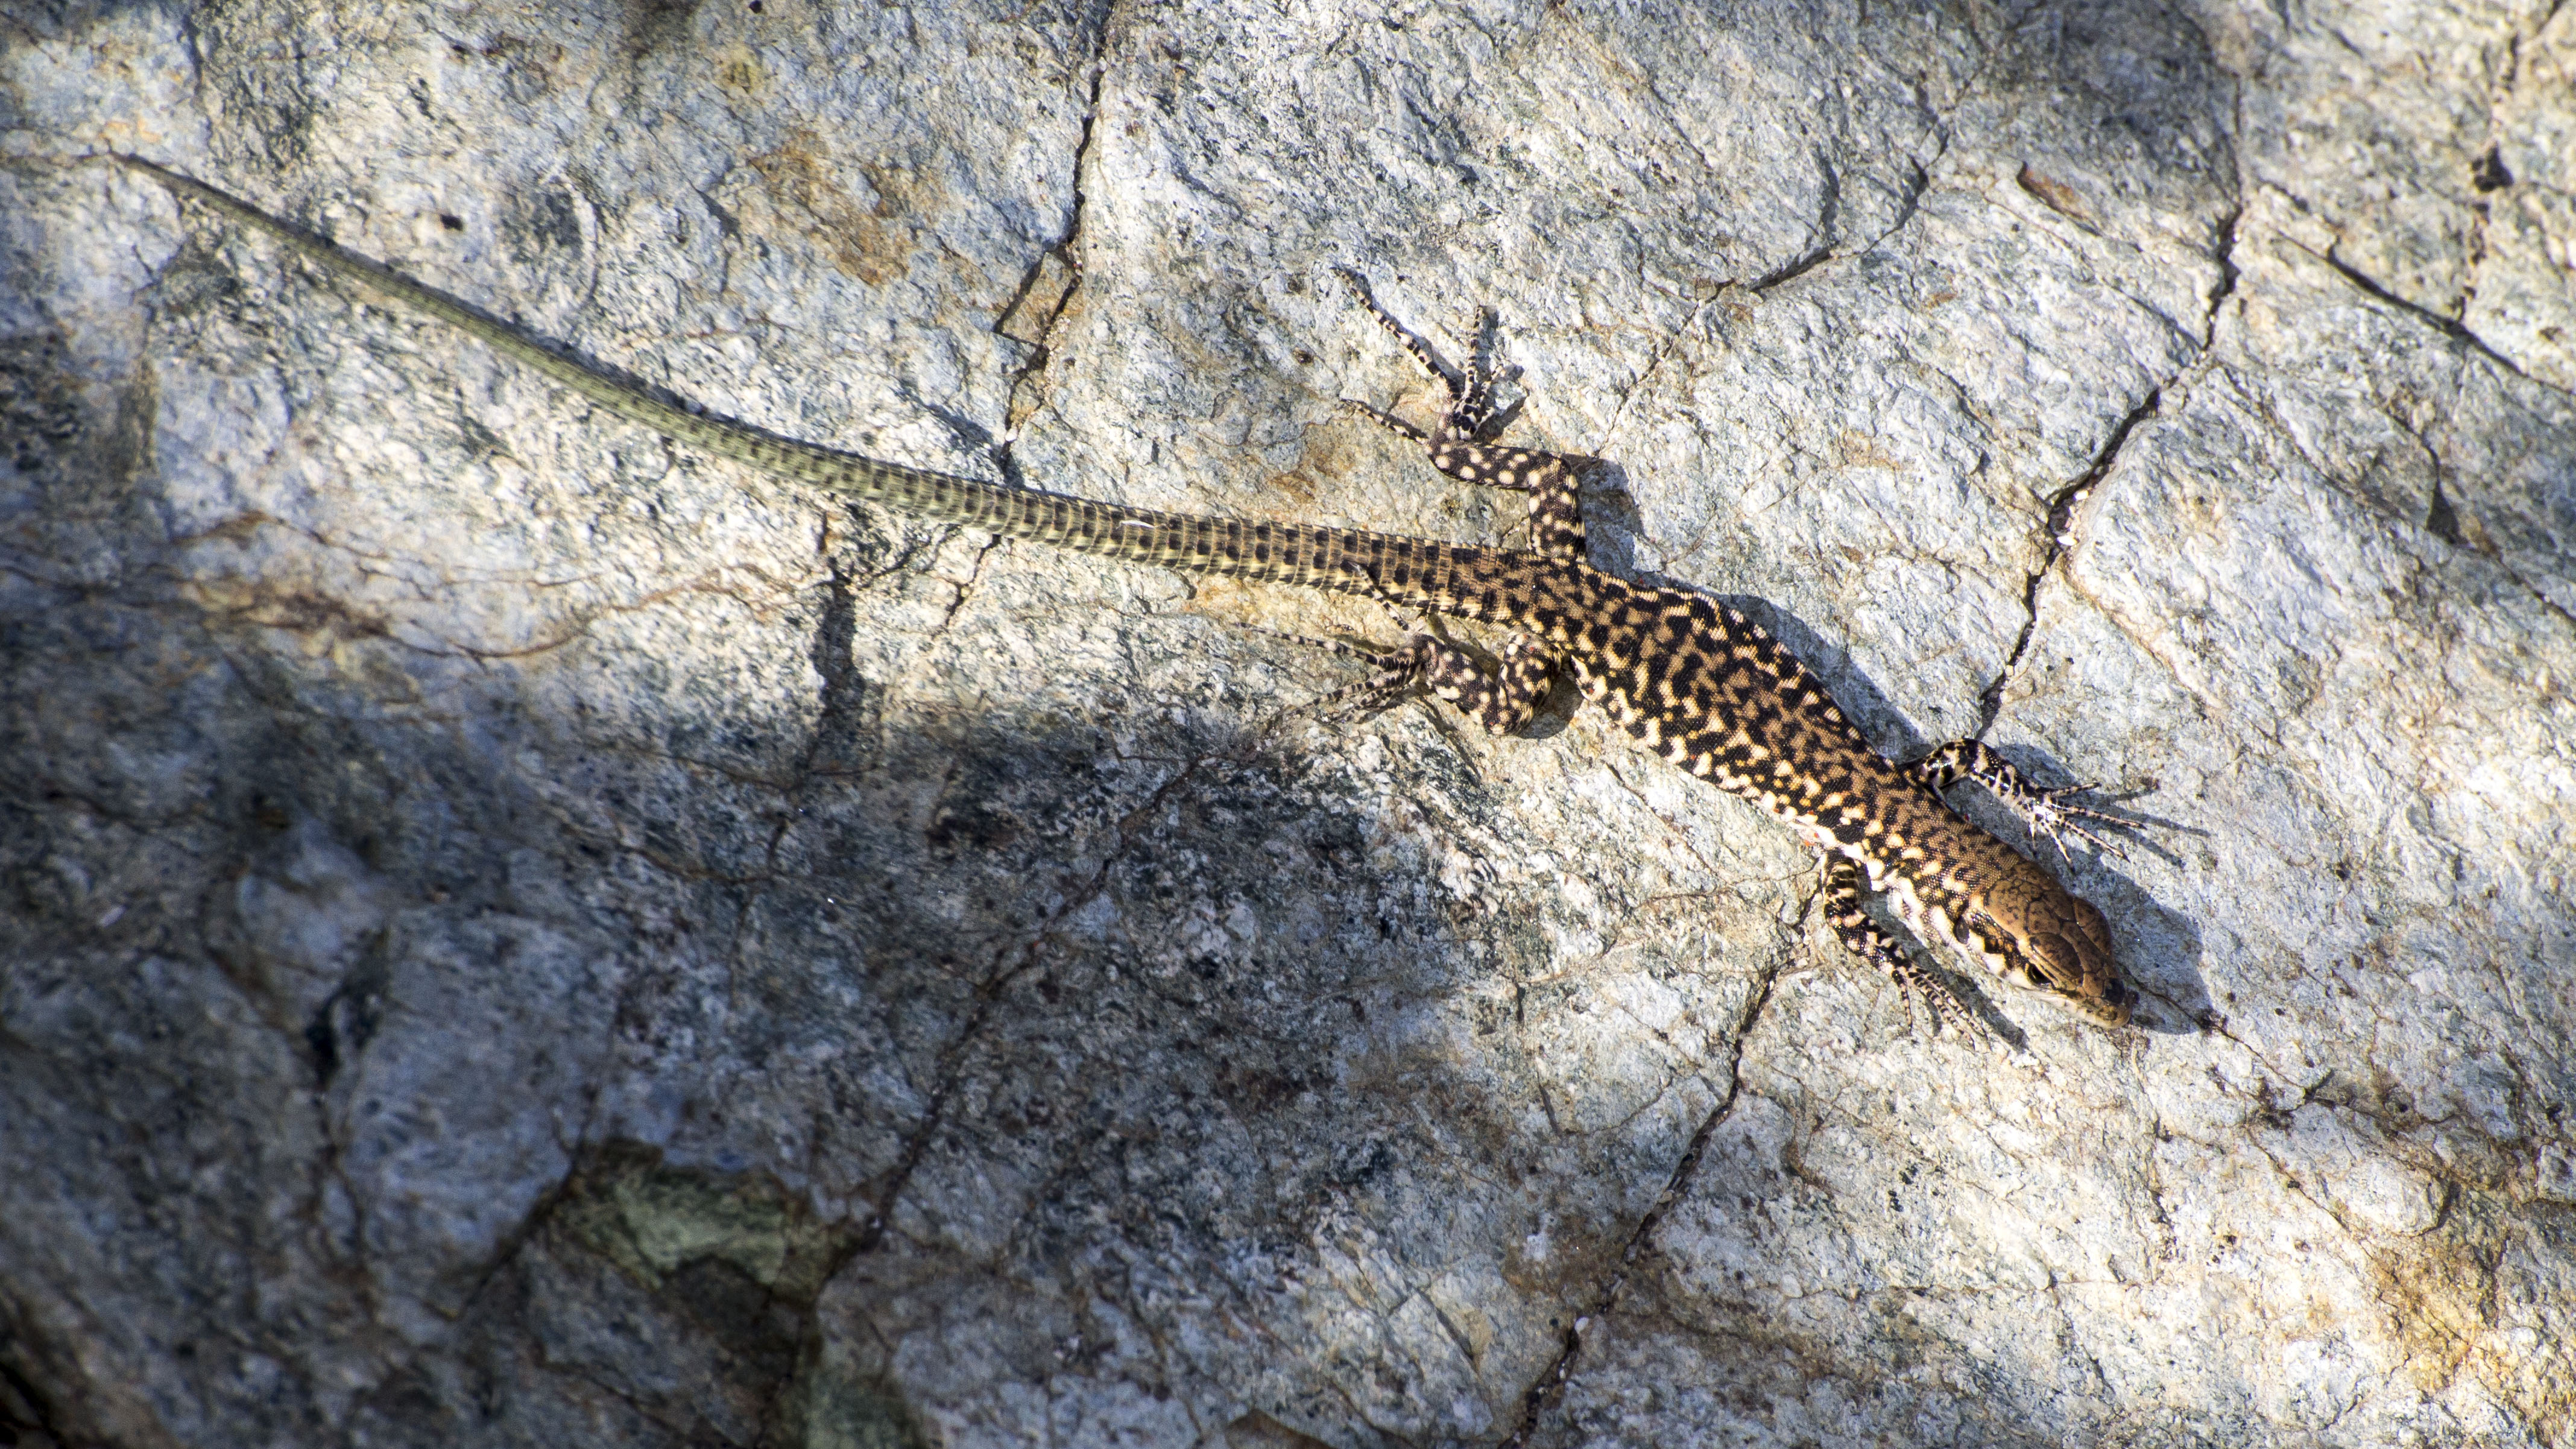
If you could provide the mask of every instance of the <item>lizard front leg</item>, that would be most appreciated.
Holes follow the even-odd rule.
[[[1981,1026],[1948,986],[1918,964],[1902,945],[1883,931],[1863,909],[1866,881],[1858,862],[1835,851],[1822,852],[1825,871],[1827,920],[1846,949],[1859,959],[1882,970],[1905,998],[1921,997],[1936,1019],[1936,1025],[1952,1025],[1973,1036]]]
[[[1946,743],[1903,768],[1938,793],[1964,778],[1980,784],[2022,819],[2033,835],[2046,837],[2066,854],[2060,831],[2070,832],[2116,858],[2122,852],[2078,822],[2088,819],[2119,824],[2119,817],[2061,801],[2061,797],[2090,791],[2089,785],[2043,788],[2031,784],[2014,765],[1976,739]]]

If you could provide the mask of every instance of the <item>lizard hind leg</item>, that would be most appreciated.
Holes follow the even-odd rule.
[[[1915,961],[1909,953],[1870,918],[1862,906],[1866,885],[1858,863],[1836,852],[1823,852],[1828,920],[1838,939],[1852,955],[1884,972],[1908,1002],[1919,996],[1935,1018],[1935,1031],[1944,1025],[1957,1027],[1965,1036],[1982,1035],[1983,1025],[1949,987]]]
[[[1528,636],[1513,634],[1505,644],[1498,671],[1484,672],[1479,667],[1473,696],[1452,699],[1490,733],[1498,736],[1516,733],[1527,726],[1550,691],[1561,661]]]
[[[1413,634],[1402,647],[1371,658],[1382,678],[1401,674],[1406,690],[1422,690],[1450,703],[1492,735],[1501,736],[1517,733],[1529,723],[1552,684],[1557,661],[1526,637],[1517,635],[1507,642],[1499,668],[1491,668],[1473,652],[1428,634]]]
[[[1374,650],[1341,640],[1280,630],[1229,619],[1230,626],[1349,659],[1370,667],[1369,675],[1314,698],[1289,712],[1311,714],[1330,723],[1364,720],[1390,709],[1419,687],[1418,671],[1412,667],[1405,648],[1388,651]]]
[[[1378,303],[1364,278],[1352,268],[1337,268],[1336,272],[1357,302],[1429,374],[1441,383],[1449,398],[1438,434],[1429,435],[1368,409],[1383,422],[1416,441],[1481,441],[1496,419],[1492,388],[1500,380],[1487,365],[1484,353],[1484,312],[1477,310],[1474,331],[1467,343],[1468,364],[1462,369],[1449,366],[1421,336],[1403,324]]]
[[[1490,308],[1470,305],[1450,334],[1459,344],[1466,359],[1455,382],[1445,379],[1452,401],[1444,416],[1444,433],[1452,438],[1485,441],[1500,433],[1513,416],[1508,412],[1497,419],[1495,385],[1517,378],[1516,368],[1498,374],[1492,366],[1492,338],[1497,319]]]
[[[1583,558],[1586,536],[1580,512],[1576,460],[1545,451],[1503,447],[1493,441],[1518,407],[1497,418],[1492,388],[1514,373],[1497,374],[1490,365],[1484,345],[1488,314],[1478,309],[1466,349],[1469,360],[1464,370],[1449,369],[1422,339],[1383,309],[1357,272],[1341,268],[1340,275],[1358,302],[1424,369],[1442,382],[1450,401],[1439,428],[1427,431],[1368,404],[1345,399],[1344,405],[1426,449],[1435,468],[1460,482],[1527,493],[1534,549],[1553,560],[1574,561]]]
[[[1288,633],[1245,623],[1239,627],[1330,652],[1368,666],[1370,675],[1320,697],[1302,708],[1335,720],[1366,719],[1393,707],[1408,695],[1425,692],[1448,701],[1490,733],[1503,736],[1524,728],[1547,696],[1558,661],[1524,636],[1515,635],[1506,645],[1499,668],[1490,668],[1472,652],[1426,633],[1412,633],[1401,646],[1376,651],[1341,641]]]

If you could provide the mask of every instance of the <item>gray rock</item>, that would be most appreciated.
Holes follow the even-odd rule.
[[[257,0],[208,10],[78,3],[13,11],[0,52],[0,758],[0,1438],[22,1444],[1398,1444],[2341,1444],[2576,1443],[2576,933],[2568,824],[2576,815],[2576,7],[1730,7],[854,7],[333,8]],[[1351,666],[1234,623],[1388,638],[1372,607],[1128,570],[850,507],[674,448],[91,157],[115,148],[179,167],[705,407],[800,437],[953,470],[1162,507],[1490,540],[1515,521],[1335,406],[1346,395],[1422,416],[1432,390],[1327,281],[1346,262],[1424,325],[1490,302],[1526,399],[1517,437],[1610,460],[1591,499],[1596,558],[1756,609],[1893,754],[1974,732],[2050,778],[2098,781],[2141,825],[2061,870],[2112,918],[2147,1009],[2110,1034],[1993,987],[1996,1043],[1939,1035],[1835,945],[1789,836],[1559,703],[1528,739],[1490,740],[1417,708],[1330,730],[1292,712]]]

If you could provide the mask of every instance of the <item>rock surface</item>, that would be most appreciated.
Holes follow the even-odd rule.
[[[2576,700],[2576,6],[2243,6],[973,5],[160,6],[18,6],[0,30],[0,760],[0,1440],[24,1444],[1431,1444],[2576,1444]],[[1974,732],[2051,777],[2099,781],[2143,825],[2062,873],[2110,916],[2148,1001],[2138,1029],[2104,1033],[1991,985],[2000,1043],[1939,1035],[1835,946],[1789,836],[1558,703],[1528,739],[1490,740],[1413,707],[1338,730],[1287,713],[1350,666],[1231,623],[1388,636],[1374,609],[1108,566],[842,505],[675,449],[88,156],[115,148],[176,166],[712,409],[839,447],[1160,507],[1487,540],[1511,529],[1512,501],[1466,495],[1335,400],[1427,410],[1432,391],[1327,281],[1346,262],[1421,325],[1491,302],[1527,399],[1516,435],[1611,461],[1591,499],[1596,559],[1727,596],[1772,622],[1892,754]]]

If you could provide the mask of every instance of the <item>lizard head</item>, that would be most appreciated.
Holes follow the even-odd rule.
[[[1987,959],[2001,977],[2017,985],[2049,995],[2058,1004],[2107,1027],[2127,1025],[2135,1008],[2136,992],[2121,979],[2106,922],[2092,906],[2059,890],[2035,893],[2003,918],[1987,913],[1978,922],[1987,941]]]

